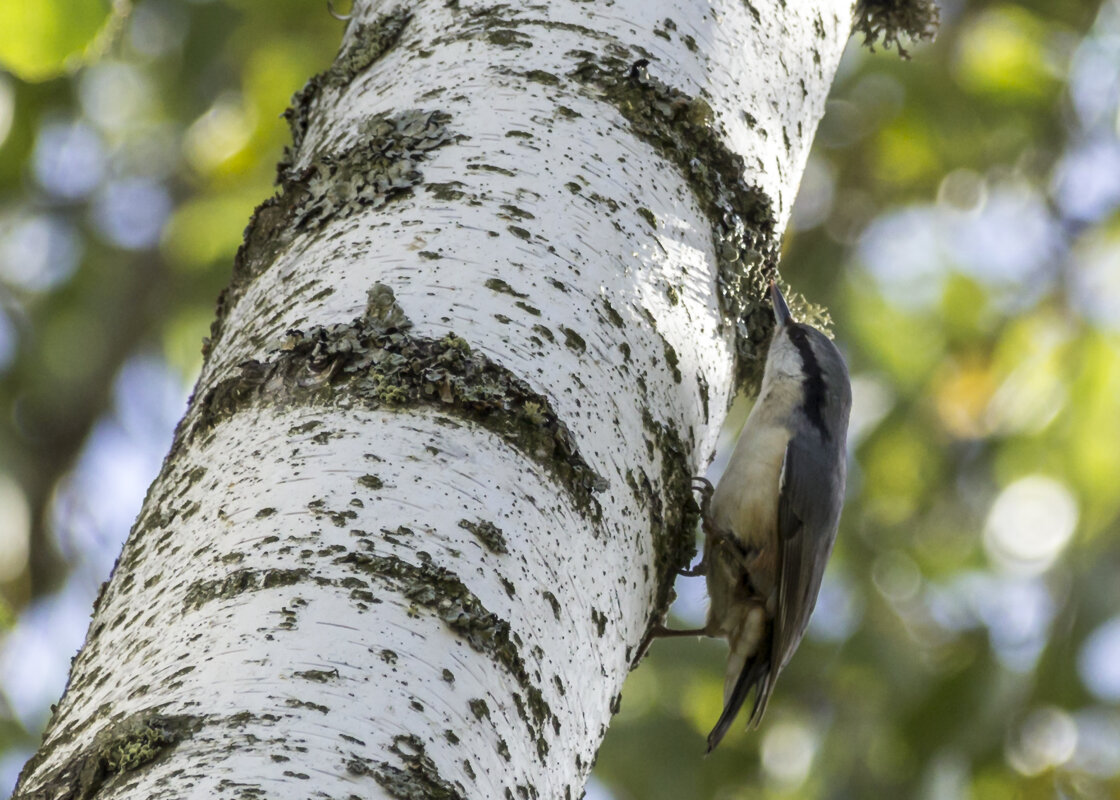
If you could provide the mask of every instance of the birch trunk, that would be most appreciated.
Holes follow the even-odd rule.
[[[41,749],[23,771],[16,797],[373,797],[578,798],[643,632],[666,608],[673,577],[694,548],[689,480],[710,457],[734,384],[756,373],[770,322],[760,297],[832,77],[851,26],[851,0],[629,0],[496,5],[422,0],[406,7],[359,1],[336,62],[297,95],[289,115],[295,141],[280,173],[281,192],[255,213],[223,299],[193,401],[109,582]]]

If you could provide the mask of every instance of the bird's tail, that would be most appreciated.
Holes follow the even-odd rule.
[[[752,727],[757,727],[764,712],[772,690],[771,669],[768,648],[767,652],[759,653],[750,659],[740,673],[725,703],[723,711],[707,738],[707,753],[711,752],[722,740],[742,707],[752,688],[756,688],[755,699],[749,722]]]

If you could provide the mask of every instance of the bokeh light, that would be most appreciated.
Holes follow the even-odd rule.
[[[1071,286],[1074,308],[1096,326],[1110,331],[1120,331],[1120,241],[1110,229],[1083,236],[1074,251],[1074,269],[1071,276]]]
[[[183,144],[186,160],[198,173],[207,174],[216,170],[226,161],[241,151],[249,142],[256,124],[255,117],[238,95],[230,93],[219,97],[212,107],[191,124],[186,133]]]
[[[808,777],[819,742],[819,738],[814,729],[805,723],[792,720],[782,720],[769,727],[763,737],[761,745],[761,762],[766,775],[784,790],[791,791],[797,789]]]
[[[1043,572],[1051,566],[1067,545],[1076,527],[1078,516],[1077,503],[1070,491],[1060,482],[1048,476],[1034,475],[1020,479],[1004,489],[993,504],[984,529],[984,543],[988,555],[997,566],[1010,572],[1029,575]]]
[[[92,211],[95,224],[99,232],[110,242],[122,248],[133,250],[151,248],[157,244],[172,207],[172,201],[166,189],[157,182],[142,178],[131,178],[110,182],[95,198]]]
[[[41,292],[49,290],[68,280],[78,267],[82,251],[81,238],[72,225],[61,217],[48,214],[16,213],[0,217],[0,281],[27,291]]]
[[[12,126],[15,110],[15,91],[10,80],[0,74],[0,148],[4,145]]]
[[[18,346],[18,334],[9,314],[4,309],[0,307],[0,372],[5,371],[14,359]]]
[[[79,97],[82,109],[89,118],[105,131],[122,132],[128,128],[151,118],[155,111],[156,95],[151,79],[136,65],[119,61],[105,60],[90,67],[82,73],[79,83]]]
[[[1065,154],[1056,167],[1053,182],[1053,192],[1065,215],[1078,222],[1096,221],[1113,211],[1120,203],[1120,142],[1110,136],[1091,139]]]
[[[1066,763],[1075,753],[1078,741],[1078,726],[1071,715],[1059,708],[1047,707],[1033,710],[1010,736],[1006,748],[1006,757],[1010,765],[1023,775],[1032,776]]]
[[[189,17],[179,4],[170,0],[148,0],[133,7],[129,18],[128,37],[129,44],[134,51],[146,58],[158,58],[171,54],[181,48],[189,30]]]
[[[863,617],[865,603],[860,590],[845,570],[834,562],[829,565],[823,577],[820,593],[809,622],[808,635],[819,641],[836,643],[845,641],[858,630]]]
[[[17,579],[27,566],[31,519],[30,507],[20,486],[9,476],[0,473],[0,583]]]
[[[1103,778],[1109,778],[1120,774],[1120,711],[1113,709],[1092,708],[1078,711],[1074,716],[1078,732],[1076,749],[1071,760],[1073,767],[1088,774]]]
[[[1099,699],[1106,702],[1120,703],[1120,617],[1115,617],[1101,625],[1088,637],[1079,654],[1078,661],[1078,671],[1084,685]]]
[[[49,193],[65,200],[77,200],[91,192],[101,181],[105,167],[105,153],[101,137],[91,126],[83,122],[51,122],[43,126],[39,132],[32,160],[32,169],[39,184]]]

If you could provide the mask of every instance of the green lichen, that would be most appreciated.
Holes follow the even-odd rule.
[[[508,551],[503,531],[491,522],[487,521],[472,522],[463,518],[459,523],[459,527],[472,533],[486,549],[496,554],[507,554]]]
[[[297,698],[288,698],[285,705],[290,708],[307,708],[316,711],[325,715],[330,712],[330,708],[324,705],[318,704],[308,700],[301,700]]]
[[[544,724],[549,721],[555,726],[555,717],[532,678],[519,652],[509,623],[489,611],[454,572],[427,562],[412,564],[392,555],[381,555],[374,552],[371,540],[359,539],[370,552],[355,552],[339,557],[334,563],[387,584],[415,607],[428,609],[473,649],[488,656],[512,675],[524,693],[527,712],[522,718],[539,751],[546,748],[543,731]]]
[[[516,220],[531,220],[537,218],[530,212],[512,204],[502,204],[501,207],[503,213],[498,215],[500,218],[508,218]]]
[[[547,420],[546,410],[537,403],[532,401],[526,401],[523,407],[523,411],[529,421],[533,424],[544,424]]]
[[[425,184],[425,188],[437,199],[446,202],[453,202],[462,199],[466,193],[462,190],[467,184],[457,181],[440,183],[431,183]]]
[[[343,528],[348,527],[349,523],[358,518],[357,512],[352,509],[338,510],[334,510],[326,508],[325,501],[321,499],[310,501],[307,505],[308,510],[312,512],[315,520],[321,520],[325,515],[337,527]]]
[[[107,726],[94,736],[89,743],[43,780],[37,781],[33,790],[25,784],[42,763],[43,755],[48,750],[42,750],[28,761],[21,772],[12,800],[40,800],[44,798],[73,798],[77,800],[89,800],[99,793],[104,786],[118,776],[138,770],[162,756],[178,743],[194,734],[200,728],[200,718],[188,715],[168,715],[145,710]]]
[[[231,281],[219,296],[216,320],[212,323],[210,336],[204,343],[204,354],[208,354],[224,330],[225,318],[252,282],[266,270],[301,231],[319,229],[329,222],[367,208],[379,208],[410,193],[423,179],[419,166],[432,150],[464,138],[451,132],[448,126],[449,116],[443,112],[411,109],[392,114],[382,113],[367,119],[358,126],[356,142],[341,152],[318,154],[297,174],[290,170],[281,171],[279,193],[257,207],[245,231],[244,240],[235,257]]]
[[[495,292],[507,294],[519,298],[527,298],[529,295],[514,290],[506,281],[499,278],[488,278],[483,285]]]
[[[536,69],[531,69],[522,74],[528,80],[550,86],[558,86],[560,82],[560,78],[553,73],[544,70]]]
[[[696,556],[695,531],[699,521],[699,508],[694,498],[687,449],[681,436],[674,428],[653,418],[647,409],[643,409],[643,426],[649,439],[647,443],[652,452],[660,455],[659,491],[654,489],[654,483],[639,466],[627,473],[627,483],[647,513],[655,547],[654,567],[658,575],[651,622],[662,619],[672,599],[675,576]]]
[[[259,570],[244,569],[233,572],[221,579],[196,581],[187,588],[183,598],[184,611],[196,610],[208,602],[215,600],[230,599],[244,593],[282,586],[294,585],[309,578],[311,573],[305,569],[273,569]]]
[[[204,341],[204,355],[208,354],[222,333],[225,317],[253,279],[268,268],[281,250],[290,243],[298,224],[323,224],[331,218],[365,205],[381,203],[408,190],[422,178],[414,166],[426,151],[450,141],[438,118],[427,112],[411,110],[394,117],[382,113],[369,120],[359,136],[367,138],[343,153],[316,155],[305,170],[295,173],[293,165],[323,91],[339,91],[395,45],[412,14],[398,8],[368,23],[358,24],[329,69],[313,77],[293,98],[291,107],[285,112],[292,134],[292,143],[277,166],[277,182],[281,190],[255,209],[235,259],[231,282],[219,296],[217,314],[208,339]],[[428,117],[423,137],[397,145],[391,140],[394,135],[418,128],[417,117]],[[385,197],[376,197],[379,187],[385,190]]]
[[[754,385],[760,380],[764,345],[772,328],[772,317],[765,295],[768,280],[776,275],[778,246],[772,202],[759,187],[748,184],[742,157],[726,146],[725,137],[715,126],[713,111],[703,99],[691,97],[651,76],[646,58],[630,63],[616,56],[598,57],[586,52],[573,53],[582,63],[568,75],[575,81],[592,86],[627,119],[635,135],[652,145],[668,161],[678,167],[710,222],[718,269],[719,299],[725,317],[735,328],[739,380]]]
[[[408,192],[422,181],[422,174],[418,168],[429,152],[461,138],[452,133],[448,127],[450,116],[440,111],[409,110],[393,115],[385,112],[367,119],[358,127],[358,143],[340,153],[316,155],[289,188],[297,198],[291,221],[295,229],[319,228],[336,217],[345,217],[363,208],[381,208],[397,197]]]
[[[302,679],[320,683],[326,683],[330,680],[339,678],[339,672],[336,668],[328,670],[312,670],[298,671],[293,673],[294,676]]]
[[[468,701],[469,708],[477,720],[490,719],[490,714],[488,705],[484,699],[479,698],[475,698]]]
[[[560,612],[561,608],[558,600],[554,594],[551,591],[543,590],[542,595],[548,602],[553,612],[554,616],[557,621],[560,621]]]
[[[603,305],[609,321],[617,327],[622,328],[624,325],[624,321],[621,315],[605,297],[601,297],[600,300]]]
[[[679,367],[679,357],[675,350],[666,338],[662,337],[663,348],[666,362],[672,372],[674,380],[678,385],[682,382],[683,377]]]
[[[900,57],[909,59],[909,53],[902,47],[899,36],[903,35],[915,41],[934,39],[939,23],[939,10],[934,0],[858,0],[853,15],[853,32],[864,34],[864,45],[873,50],[876,43],[881,40],[883,47],[889,49],[894,45]]]
[[[316,428],[322,426],[323,424],[322,420],[316,420],[312,420],[290,427],[288,431],[288,436],[299,436],[310,432]]]
[[[524,49],[530,48],[533,44],[531,38],[521,32],[508,28],[491,30],[487,35],[489,42],[496,45],[507,48]]]
[[[378,476],[370,474],[360,476],[356,481],[362,486],[369,489],[376,490],[383,488],[384,485],[382,480]]]
[[[357,401],[369,407],[388,408],[428,406],[459,415],[497,434],[556,475],[579,506],[596,521],[602,512],[594,495],[607,485],[580,456],[565,425],[559,419],[547,397],[533,391],[528,384],[453,334],[436,340],[410,335],[410,326],[388,288],[378,283],[371,290],[368,311],[352,322],[289,331],[286,340],[270,361],[243,361],[238,374],[218,382],[202,398],[198,417],[187,439],[209,430],[239,409],[256,402],[297,406]],[[583,341],[570,331],[569,346]]]
[[[509,169],[495,165],[480,163],[467,165],[467,169],[480,171],[491,172],[508,177],[515,177],[517,173]]]
[[[586,342],[577,332],[564,326],[560,326],[561,331],[565,337],[565,345],[574,352],[578,354],[584,353],[586,349]]]
[[[346,38],[332,65],[325,71],[313,76],[303,88],[293,96],[291,106],[283,113],[291,128],[292,144],[279,168],[281,173],[289,166],[300,149],[318,100],[325,91],[335,91],[345,87],[358,75],[380,58],[395,45],[412,15],[399,8],[377,17],[372,22],[358,24]]]
[[[350,754],[345,761],[346,772],[355,777],[370,776],[390,795],[399,800],[465,800],[466,794],[464,787],[457,783],[453,784],[442,777],[435,762],[427,755],[423,741],[415,735],[397,735],[388,749],[400,760],[400,767],[384,761],[379,762],[357,754]]]

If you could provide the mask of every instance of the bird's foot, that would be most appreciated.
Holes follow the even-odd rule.
[[[711,499],[714,492],[714,488],[711,482],[707,479],[701,476],[695,476],[691,479],[693,491],[700,493],[700,508],[702,517],[707,517],[709,513]]]
[[[640,644],[636,655],[633,659],[631,669],[638,665],[646,653],[653,640],[657,638],[676,638],[688,636],[713,636],[708,626],[692,629],[674,629],[668,628],[661,623],[656,623],[650,627]]]
[[[698,492],[700,496],[699,509],[700,507],[701,526],[708,541],[719,534],[711,517],[711,503],[714,492],[714,486],[705,478],[697,476],[692,478],[693,491]]]
[[[701,519],[701,527],[705,534],[705,544],[704,553],[701,559],[694,567],[682,569],[679,574],[686,577],[703,576],[707,574],[709,545],[715,533],[715,529],[710,516],[710,505],[714,490],[712,483],[704,477],[696,476],[692,478],[692,489],[700,494],[699,506]]]

